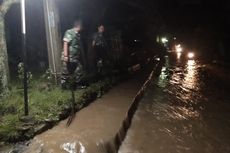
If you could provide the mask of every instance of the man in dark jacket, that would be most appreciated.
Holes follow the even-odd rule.
[[[103,70],[104,65],[105,67],[105,63],[108,59],[107,50],[107,43],[105,39],[104,34],[105,29],[103,25],[99,25],[98,28],[98,29],[97,33],[94,34],[92,44],[94,51],[96,55],[96,62],[97,62],[96,64],[98,69],[98,73],[104,73],[102,72]]]

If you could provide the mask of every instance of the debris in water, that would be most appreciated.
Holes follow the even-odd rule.
[[[79,148],[78,150],[77,143],[75,142],[71,143],[66,143],[61,146],[61,150],[62,149],[69,153],[87,153],[85,149],[85,148],[81,142],[79,142]]]

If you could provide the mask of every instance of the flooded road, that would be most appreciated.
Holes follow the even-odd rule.
[[[230,147],[230,69],[211,64],[205,64],[197,60],[177,59],[168,56],[159,76],[154,80],[141,101],[137,111],[134,116],[131,126],[124,141],[119,149],[119,153],[230,153]],[[128,81],[115,87],[107,94],[76,114],[76,116],[70,127],[66,127],[66,120],[61,122],[55,127],[48,131],[35,137],[31,142],[28,147],[21,145],[16,146],[13,152],[20,153],[107,153],[106,146],[113,138],[118,130],[134,97],[142,85],[146,77],[141,78],[136,78]]]
[[[168,57],[159,77],[154,81],[142,100],[134,117],[132,124],[122,145],[118,153],[230,153],[230,91],[229,87],[230,83],[230,74],[228,68],[219,68],[218,66],[201,64],[201,62],[194,60],[181,60],[183,59],[173,60]]]
[[[76,115],[71,124],[67,127],[67,120],[61,121],[58,125],[51,129],[41,134],[36,136],[29,145],[18,153],[108,153],[108,151],[112,152],[116,151],[118,147],[116,141],[116,135],[119,131],[125,117],[126,117],[126,113],[132,103],[133,99],[143,84],[143,83],[149,75],[150,71],[144,71],[144,72],[114,87],[107,93],[101,98],[90,104],[90,105],[76,113]]]

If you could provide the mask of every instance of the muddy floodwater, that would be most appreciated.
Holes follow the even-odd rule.
[[[166,57],[166,62],[162,69],[160,76],[154,81],[141,102],[133,120],[132,124],[122,145],[120,148],[119,153],[230,153],[230,88],[229,90],[230,81],[229,68],[225,68],[214,65],[210,65],[194,60],[179,59],[177,60]]]
[[[137,93],[148,76],[150,72],[146,71],[140,73],[134,77],[113,87],[110,91],[92,103],[88,106],[76,113],[72,120],[71,124],[68,127],[67,123],[70,118],[60,122],[60,123],[51,129],[41,134],[36,136],[27,146],[17,146],[13,147],[17,150],[17,153],[107,153],[108,150],[115,151],[117,147],[115,142],[115,137],[121,126],[123,121],[126,117],[126,113],[132,103],[133,99]]]
[[[140,102],[124,141],[120,147],[119,153],[230,153],[230,68],[197,60],[190,60],[178,57],[165,57],[165,62],[158,76],[152,81],[143,98]],[[19,144],[13,147],[15,153],[108,153],[105,149],[105,144],[110,141],[113,135],[117,132],[134,97],[141,86],[144,79],[139,78],[128,81],[114,88],[101,99],[100,99],[81,111],[77,113],[71,125],[66,128],[66,120],[61,122],[57,126],[42,134],[35,137],[30,143],[28,142],[29,147]],[[4,153],[9,153],[9,151],[4,151]]]

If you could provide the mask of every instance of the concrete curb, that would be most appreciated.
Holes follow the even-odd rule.
[[[138,107],[139,103],[143,97],[146,90],[149,86],[154,78],[156,74],[159,70],[161,68],[162,62],[158,62],[160,63],[157,63],[150,74],[148,78],[143,85],[134,98],[131,105],[130,104],[129,110],[128,110],[120,128],[119,129],[119,130],[115,135],[112,140],[108,142],[103,145],[103,151],[107,153],[117,153],[119,149],[120,146],[125,138],[127,132],[132,122],[133,117]]]

